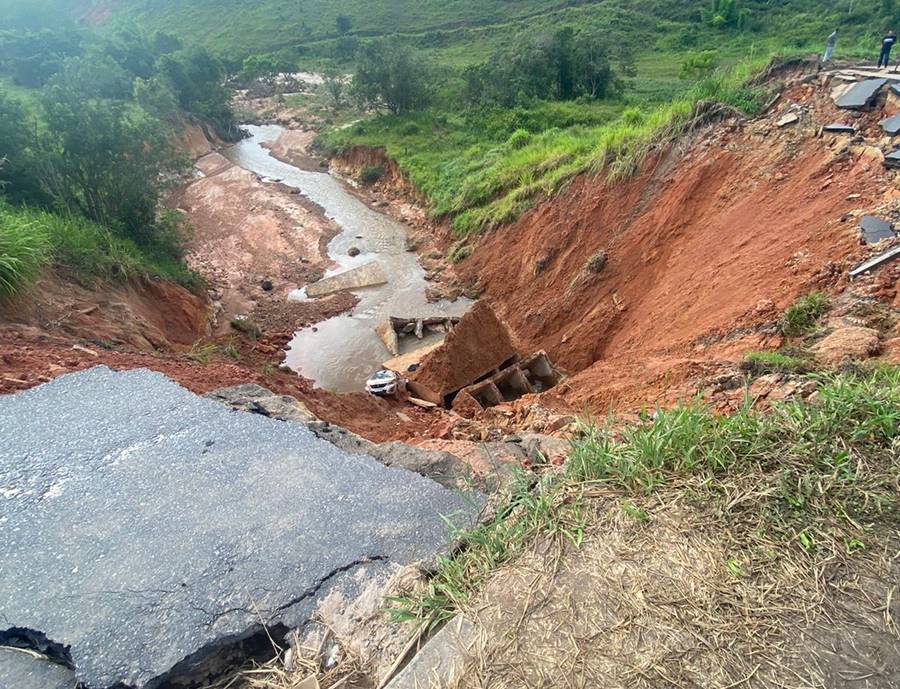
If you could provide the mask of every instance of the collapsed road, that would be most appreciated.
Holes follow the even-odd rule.
[[[463,495],[405,469],[386,467],[367,454],[339,449],[303,425],[243,412],[192,394],[160,374],[138,369],[120,373],[99,366],[0,400],[0,432],[6,440],[0,454],[0,521],[4,535],[0,549],[0,646],[27,646],[58,662],[51,670],[28,654],[0,655],[0,675],[10,688],[39,689],[62,667],[87,689],[156,689],[178,682],[202,682],[227,668],[239,656],[242,660],[272,646],[268,635],[278,640],[307,621],[319,600],[335,592],[351,598],[363,583],[387,576],[404,564],[431,559],[449,543],[445,516],[459,524],[472,524],[483,500],[478,493]]]

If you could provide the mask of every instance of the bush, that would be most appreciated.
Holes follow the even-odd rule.
[[[585,270],[588,272],[597,274],[602,272],[608,261],[608,253],[604,250],[601,249],[589,258],[585,265]]]
[[[531,135],[527,130],[521,129],[516,129],[510,136],[507,143],[512,150],[519,150],[528,145],[531,141]]]
[[[797,337],[808,333],[814,330],[818,321],[827,311],[830,305],[827,295],[820,292],[814,292],[799,299],[785,311],[781,318],[780,323],[783,334],[788,337]]]
[[[463,242],[458,242],[452,247],[448,257],[451,263],[458,263],[467,258],[472,254],[473,250],[472,246]]]
[[[761,375],[771,373],[804,373],[812,370],[812,364],[808,359],[779,352],[771,352],[753,351],[746,354],[741,364],[742,369],[754,375]]]
[[[375,165],[373,166],[367,166],[363,167],[358,176],[359,182],[366,185],[370,185],[375,183],[381,179],[383,175],[383,167]]]

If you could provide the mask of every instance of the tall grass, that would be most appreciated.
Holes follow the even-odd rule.
[[[142,246],[80,216],[54,213],[26,208],[16,208],[0,202],[0,295],[10,296],[22,290],[38,275],[41,269],[51,264],[69,273],[78,280],[88,285],[95,278],[119,280],[142,276],[156,276],[171,279],[186,285],[196,284],[196,276],[188,270],[168,240],[152,246]]]

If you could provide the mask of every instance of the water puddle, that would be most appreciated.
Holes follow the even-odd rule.
[[[222,153],[232,162],[265,178],[276,179],[296,189],[324,209],[326,215],[337,223],[342,231],[329,243],[328,254],[338,267],[328,273],[333,274],[376,260],[380,263],[388,280],[384,285],[353,290],[360,298],[359,304],[349,313],[332,318],[297,332],[289,345],[286,361],[288,365],[316,383],[318,387],[337,392],[362,391],[365,380],[390,356],[373,329],[389,316],[417,317],[438,315],[459,316],[466,312],[473,302],[465,299],[428,303],[425,296],[427,284],[424,272],[414,252],[406,252],[407,226],[370,208],[346,190],[339,180],[326,173],[304,171],[274,158],[261,144],[277,139],[284,130],[279,125],[246,126],[251,136]],[[352,257],[347,253],[352,246],[360,249],[359,255]]]

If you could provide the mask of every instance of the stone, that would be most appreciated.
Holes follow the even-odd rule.
[[[386,685],[385,689],[416,689],[435,686],[434,679],[440,678],[441,686],[452,686],[461,676],[467,659],[476,641],[476,629],[473,623],[461,615],[457,615],[436,634],[425,645],[393,679]]]
[[[0,687],[11,689],[73,689],[76,683],[75,674],[72,669],[29,651],[12,647],[0,647]]]
[[[876,78],[874,79],[867,79],[857,83],[852,86],[834,101],[838,107],[846,109],[861,109],[867,107],[874,99],[882,88],[888,81],[882,78]]]
[[[838,365],[849,360],[864,359],[878,353],[880,349],[880,335],[876,329],[855,326],[844,326],[836,329],[822,340],[814,345],[811,349],[817,360],[827,365]]]
[[[855,134],[856,130],[854,126],[838,123],[834,123],[823,126],[823,131],[830,133],[847,134]]]
[[[238,314],[230,322],[231,327],[236,330],[247,335],[255,340],[260,337],[262,333],[260,328],[253,319],[246,315]]]
[[[860,220],[859,227],[863,234],[863,240],[865,244],[873,244],[886,239],[891,239],[896,236],[892,228],[891,224],[875,216],[865,215]]]
[[[893,136],[900,134],[900,113],[889,118],[882,120],[879,124],[886,134]]]
[[[260,286],[263,291],[269,292],[273,290],[274,288],[273,282],[267,278],[261,281]]]
[[[361,253],[359,248],[355,246],[353,246],[349,248],[348,252],[348,256],[352,257],[356,257],[357,256]]]
[[[0,397],[0,484],[3,488],[0,595],[3,605],[0,646],[11,630],[31,630],[67,652],[78,681],[91,689],[143,689],[206,679],[253,654],[272,653],[267,634],[280,641],[289,630],[305,623],[321,598],[334,592],[351,598],[368,579],[420,560],[431,561],[446,548],[449,536],[442,514],[463,526],[472,524],[484,498],[478,494],[461,495],[407,470],[387,467],[365,452],[347,452],[317,437],[307,426],[236,411],[193,394],[158,373],[141,370],[122,372],[96,367],[20,393]]]
[[[208,393],[204,397],[216,400],[233,408],[284,421],[291,421],[303,423],[312,423],[320,421],[305,405],[295,398],[285,395],[279,395],[257,384],[244,384],[236,386],[218,389]]]
[[[798,122],[800,118],[796,113],[788,113],[779,119],[775,124],[779,127],[784,127]]]

